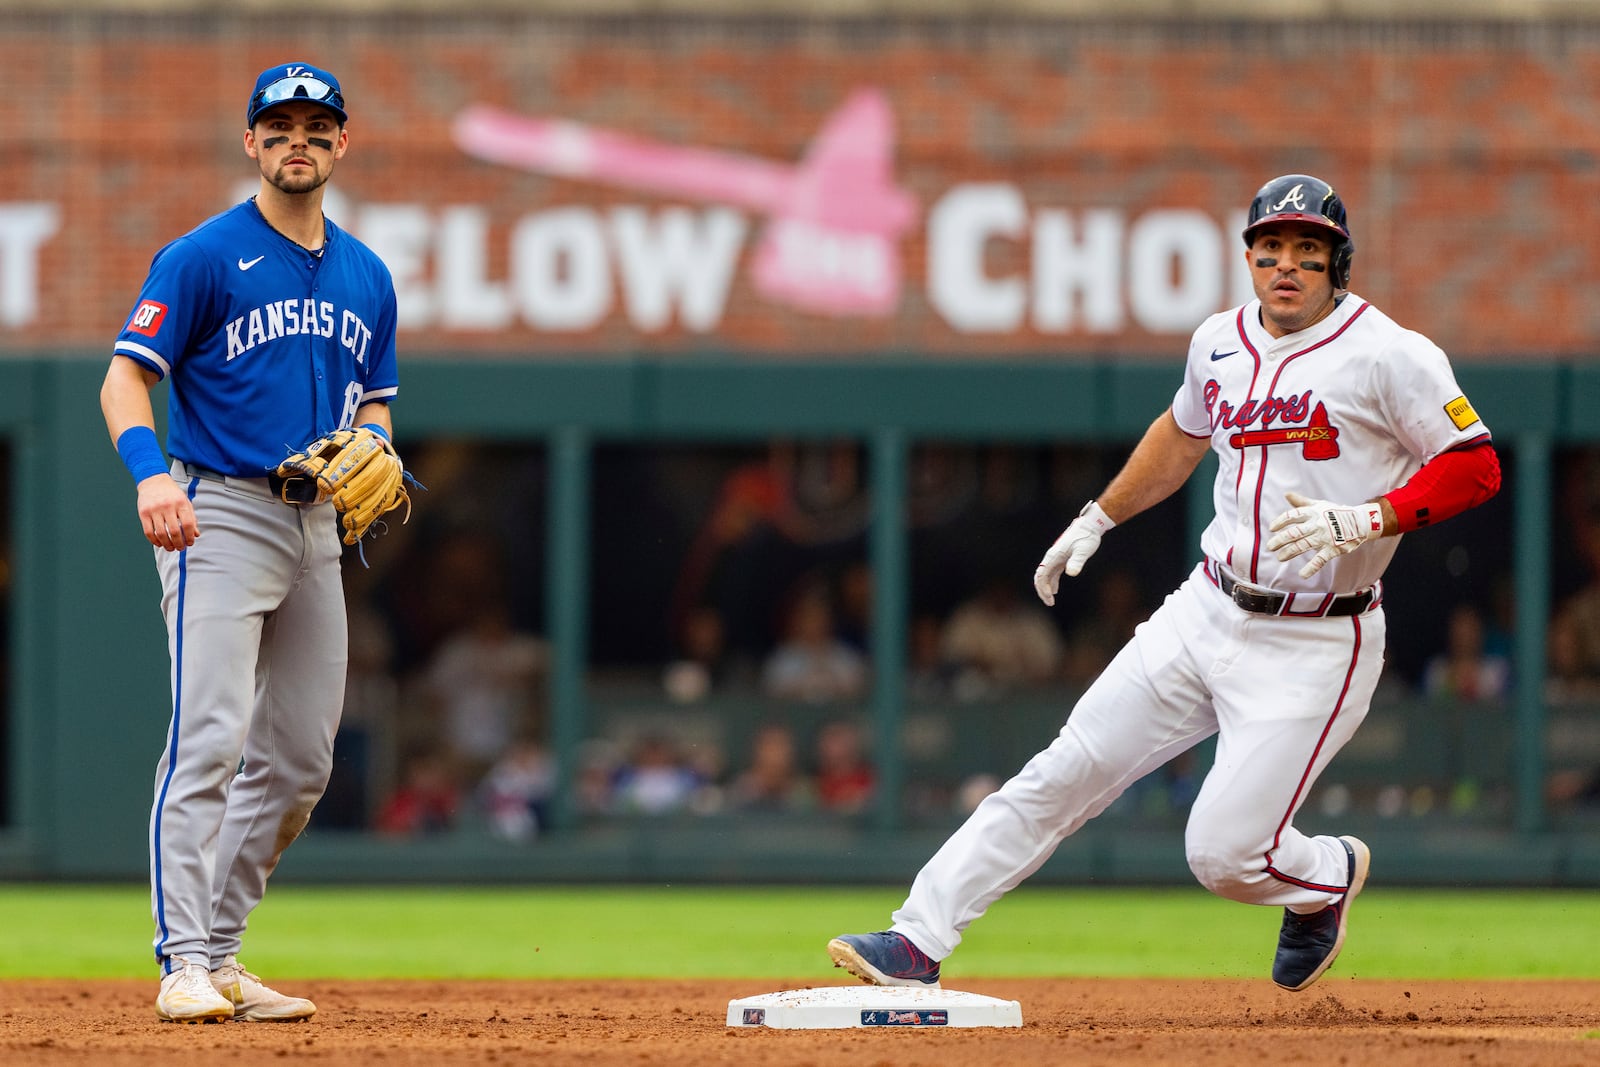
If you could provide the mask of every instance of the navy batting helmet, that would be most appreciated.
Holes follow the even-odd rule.
[[[1333,238],[1331,272],[1333,284],[1341,290],[1348,287],[1354,244],[1348,224],[1344,204],[1331,185],[1321,179],[1306,174],[1290,174],[1274,178],[1261,187],[1250,204],[1247,224],[1242,233],[1247,247],[1253,243],[1253,231],[1260,226],[1274,222],[1297,221],[1310,223],[1331,231]]]

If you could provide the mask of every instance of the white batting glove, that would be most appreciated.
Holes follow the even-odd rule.
[[[1078,576],[1084,564],[1098,549],[1103,534],[1116,525],[1095,501],[1090,501],[1047,551],[1036,569],[1034,584],[1037,594],[1046,605],[1053,606],[1061,575]]]
[[[1291,491],[1285,496],[1292,507],[1273,520],[1270,529],[1276,534],[1267,544],[1267,549],[1275,552],[1279,562],[1285,562],[1313,550],[1316,554],[1299,571],[1300,577],[1310,577],[1339,555],[1350,553],[1367,541],[1382,536],[1383,516],[1380,504],[1339,505],[1328,501],[1310,499]]]

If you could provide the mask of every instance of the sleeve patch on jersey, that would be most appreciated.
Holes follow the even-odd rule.
[[[1476,422],[1479,418],[1467,398],[1463,395],[1447,403],[1444,408],[1447,414],[1458,429],[1464,429]]]
[[[149,337],[156,337],[168,309],[166,305],[145,299],[135,310],[129,320],[127,329]]]

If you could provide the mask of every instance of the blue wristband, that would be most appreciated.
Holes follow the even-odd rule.
[[[373,423],[361,424],[358,428],[367,429],[380,437],[387,442],[391,442],[391,438],[390,433],[379,424]]]
[[[149,426],[137,425],[126,429],[117,440],[117,451],[136,484],[152,476],[168,472],[168,466],[154,432]]]

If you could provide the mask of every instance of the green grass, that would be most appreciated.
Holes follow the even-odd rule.
[[[903,898],[903,888],[432,887],[315,887],[291,884],[275,887],[252,919],[244,956],[250,966],[266,973],[301,977],[400,978],[764,977],[832,979],[823,945],[833,934],[882,928]],[[967,940],[945,966],[950,978],[1016,976],[1170,976],[1261,977],[1268,970],[1280,912],[1220,900],[1199,889],[1098,889],[1025,886],[1001,900],[969,930]],[[1353,914],[1351,936],[1338,966],[1340,975],[1376,978],[1600,977],[1600,891],[1433,891],[1388,889],[1363,895]],[[138,886],[0,885],[0,977],[143,977],[152,973],[147,892]]]

